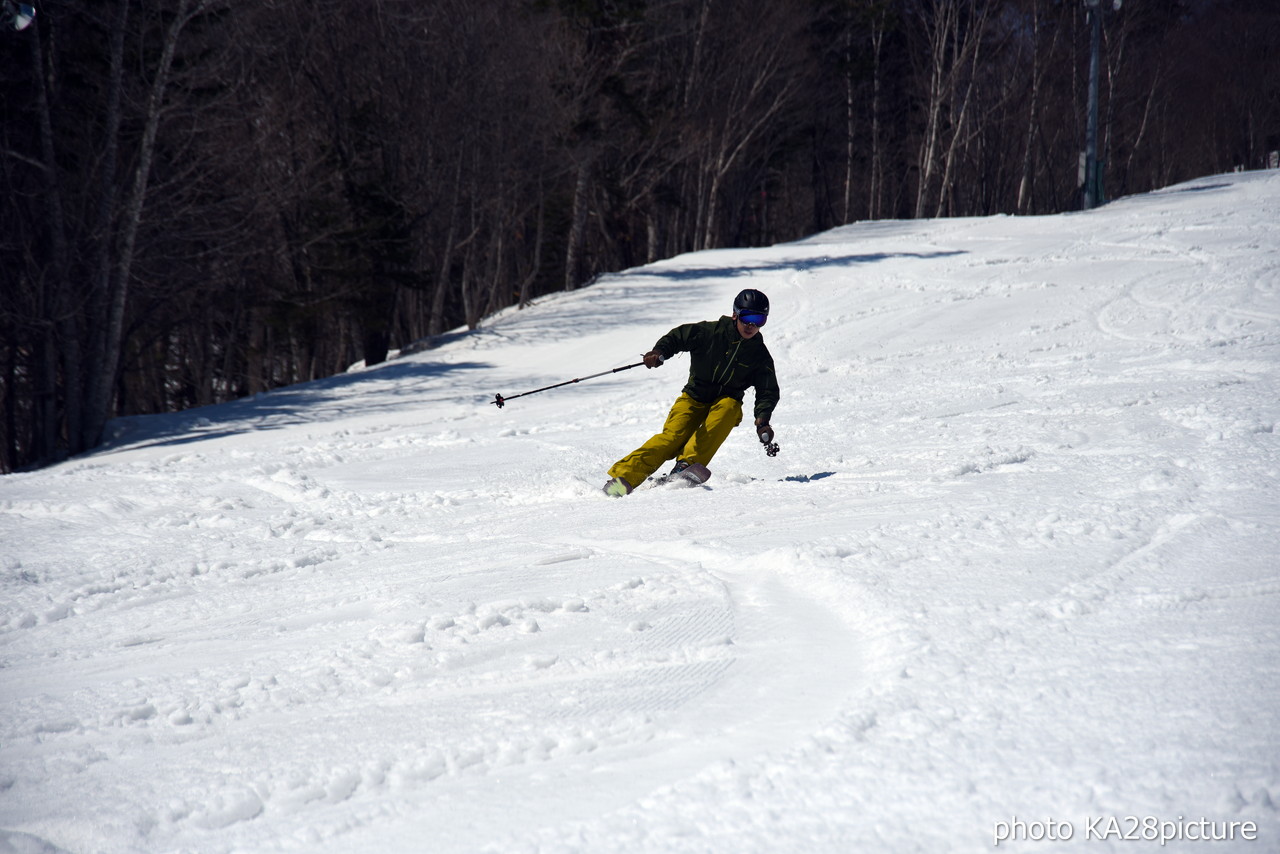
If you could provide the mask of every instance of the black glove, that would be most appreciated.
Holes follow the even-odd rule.
[[[658,367],[662,365],[666,357],[659,351],[653,350],[644,354],[643,359],[645,367],[650,369]]]
[[[774,430],[768,422],[757,423],[756,428],[761,443],[767,445],[773,442],[774,436]]]

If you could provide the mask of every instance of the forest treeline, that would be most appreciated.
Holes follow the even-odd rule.
[[[491,312],[628,267],[702,248],[771,244],[862,219],[1061,212],[1079,207],[1090,38],[1083,0],[44,0],[30,29],[0,32],[0,393],[0,471],[51,462],[96,446],[113,415],[178,411],[338,372],[463,325],[475,328]],[[1099,152],[1111,198],[1233,168],[1259,168],[1280,144],[1280,10],[1272,0],[1127,0],[1118,11],[1104,0]]]

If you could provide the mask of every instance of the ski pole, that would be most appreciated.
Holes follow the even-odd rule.
[[[627,365],[587,376],[573,379],[507,397],[497,393],[494,400],[489,402],[502,409],[506,401],[575,383],[645,365],[643,361]]]

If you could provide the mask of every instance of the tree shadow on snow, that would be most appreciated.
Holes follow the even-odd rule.
[[[434,363],[414,361],[389,361],[373,368],[285,386],[248,397],[173,413],[115,418],[108,426],[106,441],[86,456],[132,448],[177,446],[264,430],[274,430],[301,424],[322,424],[355,415],[363,416],[402,408],[410,397],[422,399],[424,381],[462,370],[488,369],[492,365],[483,362]]]
[[[892,259],[913,258],[925,260],[968,254],[965,250],[941,250],[926,252],[890,252],[851,254],[819,257],[785,258],[765,263],[735,266],[684,267],[671,269],[655,269],[643,268],[627,271],[628,276],[664,278],[679,281],[707,278],[731,278],[745,275],[792,270],[803,272],[814,269],[851,266],[857,264],[870,264]]]

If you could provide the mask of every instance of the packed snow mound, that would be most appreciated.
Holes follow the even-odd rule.
[[[386,364],[200,411],[116,421],[108,449],[0,484],[0,851],[133,852],[881,852],[1274,850],[1280,843],[1280,381],[1280,171],[1214,176],[1074,215],[859,223],[779,247],[698,252],[606,277],[588,289],[550,296]],[[746,286],[767,292],[774,309],[763,332],[777,363],[783,398],[774,418],[781,454],[768,458],[749,428],[730,436],[702,488],[644,490],[616,500],[600,493],[608,466],[656,431],[684,381],[686,356],[491,406],[492,400],[633,362],[674,324],[719,317]]]

